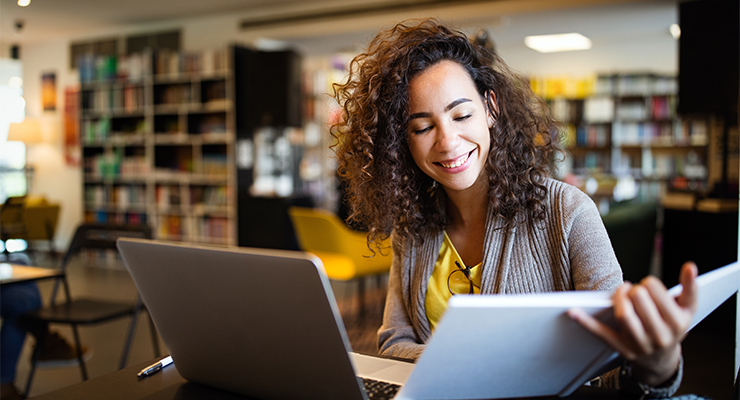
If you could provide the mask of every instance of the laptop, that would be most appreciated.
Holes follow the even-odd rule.
[[[218,248],[186,244],[123,238],[118,241],[118,248],[159,333],[168,349],[181,376],[190,381],[259,399],[369,399],[364,381],[390,383],[392,391],[405,382],[415,364],[401,361],[353,353],[330,285],[319,259],[307,253],[264,249]]]

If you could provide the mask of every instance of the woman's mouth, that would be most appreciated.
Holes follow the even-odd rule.
[[[447,169],[450,169],[458,167],[464,164],[469,159],[472,154],[474,150],[450,162],[438,162],[438,164]]]

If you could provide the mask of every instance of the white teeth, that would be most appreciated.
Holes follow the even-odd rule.
[[[464,157],[459,158],[458,160],[450,164],[440,163],[444,168],[454,168],[459,166],[465,163],[471,154],[469,152],[468,155]]]

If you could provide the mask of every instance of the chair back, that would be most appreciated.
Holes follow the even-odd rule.
[[[69,247],[65,253],[59,268],[65,273],[61,278],[64,282],[66,296],[68,301],[70,300],[69,290],[66,280],[66,269],[71,259],[82,250],[113,250],[118,252],[116,245],[117,239],[122,237],[152,239],[152,229],[147,225],[93,224],[85,223],[78,226]],[[60,280],[58,279],[52,292],[51,301],[54,304]]]
[[[60,205],[51,203],[42,197],[35,197],[20,196],[16,197],[9,197],[6,201],[0,208],[0,229],[3,239],[46,240],[52,240],[53,238],[60,210]]]
[[[23,218],[26,225],[26,238],[30,240],[52,240],[55,232],[60,211],[60,204],[46,204],[34,206],[25,208]]]
[[[387,271],[390,267],[392,257],[388,240],[381,245],[384,249],[382,254],[376,250],[374,256],[368,245],[366,234],[349,229],[335,214],[322,209],[298,207],[290,207],[289,212],[301,249],[308,252],[317,253],[330,253],[342,255],[350,259],[355,264],[356,272],[359,276]]]
[[[649,274],[653,260],[653,253],[657,228],[657,204],[653,202],[628,202],[616,206],[606,215],[602,218],[616,256],[623,271],[623,278],[632,282],[638,282]]]
[[[129,225],[107,224],[81,224],[77,229],[69,247],[63,259],[61,268],[64,269],[71,258],[82,250],[104,250],[109,249],[117,252],[116,241],[120,237],[152,239],[152,229],[147,225]]]
[[[23,214],[25,202],[25,196],[13,196],[7,198],[5,202],[0,208],[0,239],[4,240],[16,238],[21,238],[26,232],[26,225],[23,219]]]

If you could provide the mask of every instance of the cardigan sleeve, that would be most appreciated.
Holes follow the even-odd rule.
[[[622,272],[600,215],[593,201],[584,193],[574,187],[570,187],[569,190],[564,191],[561,205],[566,219],[565,229],[573,283],[575,290],[595,290],[613,292],[623,283]]]
[[[398,246],[397,240],[393,239],[393,260],[389,276],[388,289],[382,324],[378,332],[379,354],[415,360],[419,358],[425,347],[420,341],[412,325],[405,306],[405,299],[402,276],[404,272],[406,259],[403,255],[404,253]]]

